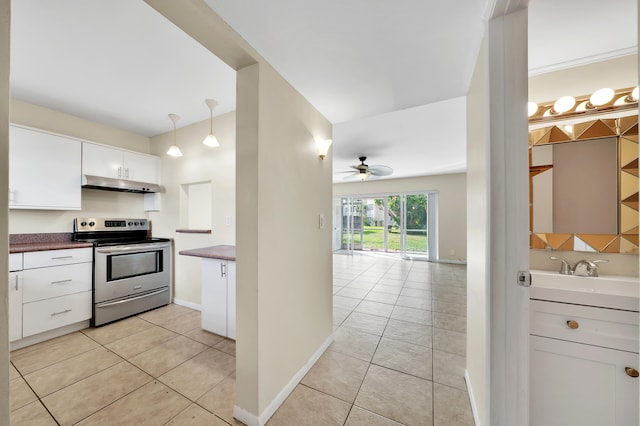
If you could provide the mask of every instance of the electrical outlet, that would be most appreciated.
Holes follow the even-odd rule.
[[[231,224],[231,217],[227,215],[225,218],[225,224],[226,226],[230,226]]]

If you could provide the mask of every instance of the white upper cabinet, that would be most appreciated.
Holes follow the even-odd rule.
[[[75,210],[81,210],[81,142],[77,140],[30,129],[19,127],[11,125],[10,130],[9,185],[10,208],[17,209]]]
[[[83,174],[145,182],[154,183],[159,183],[159,159],[155,156],[130,152],[110,147],[84,142],[82,156],[82,172]]]

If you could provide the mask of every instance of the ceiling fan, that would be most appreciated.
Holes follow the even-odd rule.
[[[374,165],[370,166],[364,163],[368,157],[362,156],[358,158],[361,164],[352,166],[349,166],[356,171],[354,172],[341,172],[344,173],[352,173],[344,178],[346,180],[358,180],[363,181],[367,179],[371,176],[377,177],[380,176],[387,176],[393,174],[393,168],[383,165]]]

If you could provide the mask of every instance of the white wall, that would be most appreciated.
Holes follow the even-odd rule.
[[[258,64],[238,72],[238,126],[237,155],[238,227],[237,240],[238,272],[238,349],[237,354],[238,406],[255,414],[268,415],[281,400],[283,391],[300,378],[298,374],[332,335],[332,274],[331,227],[318,228],[318,214],[330,219],[332,210],[331,153],[323,161],[317,156],[314,139],[331,137],[331,124],[267,64]],[[257,336],[257,342],[244,343],[245,335]],[[250,374],[256,360],[259,367],[257,377]],[[257,393],[241,394],[239,390],[257,388]],[[241,303],[250,301],[248,309]]]
[[[467,247],[469,254],[467,264],[467,322],[466,363],[467,387],[471,390],[470,394],[472,405],[476,410],[475,417],[486,425],[489,375],[488,356],[488,266],[489,262],[488,241],[489,218],[488,207],[489,181],[487,176],[488,168],[488,142],[485,137],[487,131],[484,110],[487,100],[485,81],[485,63],[486,37],[482,43],[467,96]]]
[[[139,194],[126,193],[91,189],[82,189],[82,211],[9,210],[9,230],[11,234],[22,233],[45,233],[72,232],[73,218],[85,216],[102,217],[146,217],[143,206],[143,196]],[[110,145],[139,152],[149,153],[149,138],[125,131],[89,121],[64,113],[28,103],[19,100],[11,99],[11,123],[24,125],[81,139]]]
[[[174,298],[199,305],[201,301],[201,259],[177,254],[181,250],[225,244],[235,245],[235,209],[235,111],[214,117],[213,126],[214,132],[220,144],[219,148],[211,148],[202,144],[210,129],[209,119],[177,130],[177,143],[183,153],[183,157],[170,157],[165,153],[173,142],[173,132],[151,137],[151,153],[161,156],[161,179],[164,189],[160,196],[161,211],[147,213],[152,222],[154,235],[174,239]],[[211,201],[211,234],[176,233],[176,229],[185,228],[187,211],[181,185],[211,181],[211,192],[207,201]],[[226,217],[230,217],[230,225],[226,225]]]
[[[8,275],[8,187],[9,109],[9,100],[10,48],[10,0],[0,0],[0,201],[0,257],[0,271],[6,278]],[[0,424],[5,425],[10,424],[9,377],[8,298],[8,287],[5,280],[0,280],[0,291]]]
[[[438,217],[439,259],[444,260],[467,261],[467,201],[466,197],[467,185],[466,174],[462,173],[440,175],[394,179],[376,180],[361,182],[341,183],[333,185],[333,193],[334,197],[350,195],[359,195],[382,194],[397,192],[426,191],[433,190],[438,191]],[[454,250],[455,254],[451,255],[449,250]]]

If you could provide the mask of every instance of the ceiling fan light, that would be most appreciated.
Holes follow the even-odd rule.
[[[362,171],[358,173],[356,177],[357,177],[358,180],[362,181],[366,180],[369,176],[369,173],[367,173]]]
[[[613,99],[614,95],[614,90],[610,88],[602,88],[593,93],[590,98],[589,102],[594,106],[601,106],[608,103]]]
[[[560,114],[569,111],[575,105],[576,101],[574,97],[570,96],[566,96],[559,98],[554,104],[553,109],[556,113]]]
[[[213,133],[210,133],[203,141],[202,143],[206,146],[214,148],[220,146],[220,145],[216,137]]]
[[[528,117],[530,117],[534,115],[538,110],[538,104],[534,102],[528,102],[527,106],[528,110]]]

